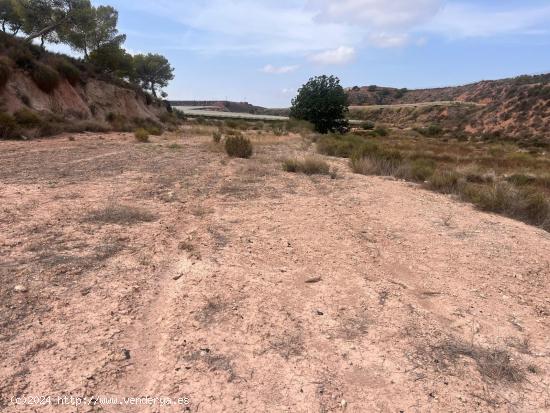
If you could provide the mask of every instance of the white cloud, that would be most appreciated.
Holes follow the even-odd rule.
[[[496,10],[468,4],[456,3],[448,3],[430,24],[426,25],[425,29],[451,38],[470,37],[484,37],[508,34],[532,34],[533,30],[540,26],[548,28],[548,23],[550,19],[550,6],[517,8],[510,8],[503,10]]]
[[[535,1],[523,4],[516,2],[485,2],[470,0],[220,0],[189,0],[185,1],[167,0],[118,0],[118,2],[170,21],[170,31],[159,30],[145,35],[149,38],[159,37],[159,43],[166,49],[190,50],[207,54],[258,55],[283,55],[295,58],[307,56],[320,63],[345,63],[353,60],[354,53],[366,45],[384,48],[424,44],[432,37],[437,36],[449,38],[492,36],[521,33],[534,35],[548,33],[548,22],[550,18],[550,6]],[[342,49],[341,45],[346,45],[348,49]]]
[[[269,74],[284,74],[293,72],[299,68],[299,65],[279,66],[279,67],[268,64],[261,69],[262,72]]]
[[[285,95],[295,95],[296,93],[296,89],[292,88],[283,88],[281,91],[282,94]]]
[[[311,61],[317,63],[327,65],[340,65],[349,63],[354,60],[356,53],[355,49],[352,47],[341,46],[337,48],[314,54],[309,57]]]
[[[410,36],[407,34],[395,34],[380,33],[376,34],[370,34],[369,39],[370,44],[380,48],[389,48],[402,47],[408,44],[410,40]]]
[[[442,0],[341,0],[337,1],[329,0],[310,0],[310,6],[318,9],[317,20],[325,22],[334,22],[348,24],[357,24],[363,26],[379,28],[409,28],[419,24],[425,22],[434,17],[442,6]]]

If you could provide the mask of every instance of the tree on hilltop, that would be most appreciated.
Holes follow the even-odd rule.
[[[140,83],[143,89],[151,91],[154,97],[157,97],[157,89],[159,89],[167,86],[169,81],[174,78],[173,69],[166,58],[162,55],[150,53],[146,55],[140,54],[134,56],[134,64],[136,80]]]

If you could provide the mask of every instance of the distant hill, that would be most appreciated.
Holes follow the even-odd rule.
[[[259,106],[255,106],[246,102],[219,101],[207,100],[203,101],[197,100],[173,100],[168,102],[173,106],[194,106],[216,108],[221,111],[230,112],[240,113],[257,114],[263,114],[267,109]]]
[[[411,90],[374,86],[355,87],[347,89],[352,112],[351,117],[358,116],[365,119],[404,126],[409,126],[428,121],[472,133],[489,134],[519,139],[541,139],[550,143],[550,73],[532,76],[521,76],[514,78],[490,81],[483,81],[462,86]],[[427,102],[450,102],[450,105],[431,105],[379,108],[375,111],[357,111],[353,106],[366,107],[376,105],[394,105],[417,104]],[[460,107],[452,104],[461,102],[466,103],[478,103],[477,107]]]

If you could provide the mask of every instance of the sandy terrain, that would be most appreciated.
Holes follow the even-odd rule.
[[[280,159],[286,155],[311,150],[296,136],[274,139],[265,135],[251,160],[233,160],[211,147],[210,137],[167,136],[139,145],[130,134],[84,134],[27,142],[0,142],[0,411],[5,412],[440,412],[550,412],[550,234],[507,218],[478,212],[468,205],[406,183],[351,174],[343,161],[330,160],[339,170],[337,179],[288,174],[280,169]],[[125,405],[122,397],[188,398],[189,404],[167,406]],[[59,405],[58,396],[80,397],[92,405]],[[25,397],[50,395],[38,407]]]

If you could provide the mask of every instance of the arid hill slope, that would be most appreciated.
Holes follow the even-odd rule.
[[[358,106],[409,104],[431,102],[468,102],[482,104],[475,111],[470,108],[458,117],[441,105],[427,106],[420,108],[391,108],[389,113],[382,107],[376,115],[376,120],[393,124],[413,123],[422,114],[432,122],[439,122],[458,130],[480,134],[487,134],[518,139],[539,139],[550,143],[550,74],[534,76],[522,76],[515,78],[492,81],[484,81],[464,86],[414,90],[387,88],[372,86],[351,88],[348,92],[350,104]],[[401,115],[396,115],[394,109],[400,109]],[[418,123],[423,123],[421,118]]]

